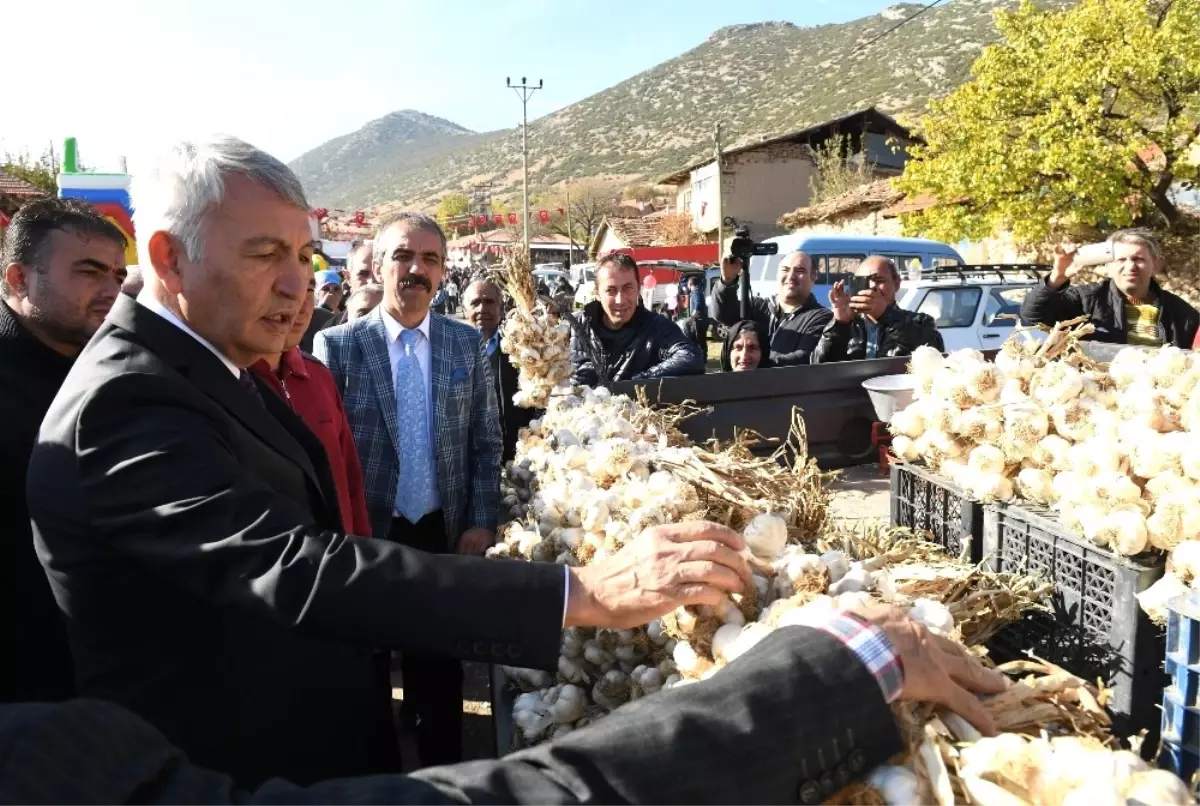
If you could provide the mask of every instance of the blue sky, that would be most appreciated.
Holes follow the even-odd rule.
[[[156,0],[30,0],[7,4],[0,21],[5,30],[5,61],[10,67],[0,107],[0,152],[25,148],[39,154],[49,142],[76,135],[83,158],[94,167],[112,167],[117,155],[127,155],[132,169],[162,142],[219,131],[236,134],[288,161],[314,146],[392,111],[408,107],[444,117],[477,131],[519,124],[521,104],[504,83],[506,76],[545,80],[546,88],[534,94],[529,110],[531,120],[591,95],[700,44],[715,29],[730,24],[784,19],[806,27],[872,15],[893,3],[880,0],[609,0],[600,3],[565,0],[488,1],[378,0],[213,0],[166,3]]]

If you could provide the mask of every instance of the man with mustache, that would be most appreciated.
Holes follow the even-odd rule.
[[[1154,278],[1162,268],[1162,252],[1158,242],[1147,230],[1120,230],[1110,237],[1113,253],[1110,276],[1099,283],[1074,286],[1069,281],[1081,268],[1074,263],[1074,250],[1058,249],[1054,266],[1043,281],[1031,289],[1022,302],[1021,317],[1025,325],[1045,324],[1049,326],[1085,315],[1096,328],[1089,338],[1098,341],[1156,347],[1167,343],[1187,350],[1200,335],[1200,314],[1183,299],[1163,289]]]
[[[749,316],[767,336],[767,343],[762,345],[772,366],[791,366],[808,364],[823,332],[832,319],[832,312],[819,304],[811,294],[815,279],[812,258],[802,251],[795,251],[782,258],[778,267],[779,287],[776,298],[770,300],[754,297],[750,300]],[[737,281],[742,262],[735,258],[727,258],[722,265],[722,277],[714,283],[713,294],[717,321],[731,328],[741,320]]]
[[[499,503],[499,473],[502,448],[497,405],[486,356],[476,329],[431,310],[445,272],[446,238],[435,218],[408,211],[382,223],[374,240],[375,260],[384,285],[384,300],[372,313],[341,328],[320,332],[315,341],[315,354],[330,368],[341,391],[363,464],[374,535],[433,553],[482,554],[494,541]],[[402,665],[406,710],[416,715],[418,752],[423,766],[453,763],[462,760],[462,665],[456,658],[405,652]]]
[[[45,574],[36,557],[25,498],[26,470],[41,422],[80,351],[103,322],[126,276],[123,232],[84,201],[48,198],[29,202],[15,213],[8,228],[0,268],[0,408],[5,428],[0,429],[0,597],[0,639],[6,660],[0,664],[0,701],[60,700],[74,696],[74,675],[64,627]]]
[[[259,358],[282,350],[309,288],[313,247],[307,200],[299,181],[285,164],[235,137],[175,145],[153,168],[136,174],[132,191],[144,288],[136,301],[122,294],[64,381],[44,420],[29,466],[27,492],[37,551],[67,624],[80,695],[116,703],[138,714],[197,762],[230,774],[239,785],[255,787],[274,777],[302,783],[399,769],[389,692],[379,685],[374,647],[539,668],[555,669],[564,626],[633,627],[685,604],[710,604],[752,583],[739,536],[719,526],[693,523],[649,529],[621,551],[585,568],[436,556],[389,541],[345,534],[336,487],[321,443],[290,408],[246,369]],[[442,384],[442,429],[464,410],[477,389],[491,393],[486,372],[457,385],[442,350],[434,350],[434,374]],[[395,400],[386,344],[380,344],[366,377],[355,377],[347,404],[366,388]],[[387,241],[389,260],[435,264],[428,242],[403,245],[394,230]],[[391,475],[392,495],[421,481]],[[71,271],[104,273],[88,256]],[[481,351],[477,332],[460,324],[473,351]],[[466,453],[468,440],[454,433],[454,450]],[[385,435],[394,466],[399,464],[396,445]]]

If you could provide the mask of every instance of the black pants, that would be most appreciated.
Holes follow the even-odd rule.
[[[411,709],[416,718],[416,741],[420,766],[425,767],[462,762],[463,694],[463,667],[458,659],[406,652],[402,653],[401,667],[406,711]],[[415,525],[400,517],[394,518],[388,539],[416,549],[432,553],[448,553],[443,516],[440,510],[424,516]]]

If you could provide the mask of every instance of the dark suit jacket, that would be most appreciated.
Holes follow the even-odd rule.
[[[114,705],[83,700],[57,705],[20,705],[0,709],[0,801],[18,803],[176,803],[180,804],[283,803],[818,803],[902,749],[895,721],[874,679],[852,653],[827,634],[807,627],[780,629],[711,680],[640,699],[594,725],[547,744],[498,759],[427,769],[410,776],[388,776],[325,782],[304,789],[276,779],[253,792],[239,791],[226,775],[197,768],[148,725]]]
[[[500,425],[503,446],[501,460],[507,462],[513,460],[519,430],[527,425],[539,414],[539,410],[517,406],[512,399],[518,388],[518,372],[504,352],[498,348],[490,356],[490,368],[496,392],[497,402],[500,414]]]
[[[30,333],[4,301],[0,300],[0,409],[0,651],[6,660],[0,662],[0,701],[50,701],[75,697],[74,673],[64,625],[45,574],[35,552],[25,494],[27,466],[41,423],[74,360],[55,352]]]
[[[335,321],[336,315],[322,308],[314,307],[313,314],[308,327],[299,345],[303,351],[312,354],[314,346],[314,340],[317,332],[340,323]]]
[[[28,493],[36,540],[60,608],[66,614],[81,695],[115,701],[142,715],[197,762],[230,773],[246,787],[276,775],[303,782],[394,768],[396,754],[389,698],[373,672],[370,647],[385,646],[472,659],[553,668],[557,660],[564,589],[561,567],[426,555],[389,542],[341,535],[336,492],[321,444],[275,394],[262,387],[260,405],[205,346],[151,311],[122,296],[100,331],[77,360],[48,414],[30,464]]]

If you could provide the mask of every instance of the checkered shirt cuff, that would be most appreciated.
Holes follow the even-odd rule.
[[[886,702],[891,703],[900,695],[904,681],[904,672],[901,660],[888,639],[880,629],[850,613],[840,613],[816,628],[837,638],[860,659],[879,684]]]

